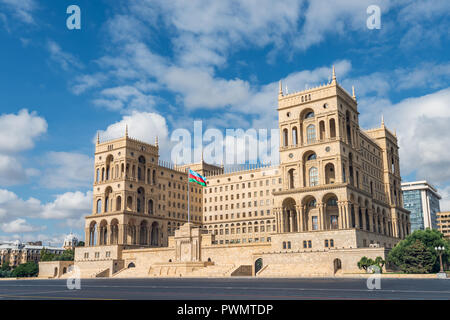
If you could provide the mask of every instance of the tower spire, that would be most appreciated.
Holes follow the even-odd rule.
[[[335,65],[333,65],[332,70],[332,82],[336,82],[336,76],[335,69]]]
[[[282,81],[281,79],[279,82],[279,96],[283,96]]]
[[[381,119],[382,121],[381,124],[383,128],[385,125],[384,119],[384,115],[382,113]]]
[[[356,100],[355,89],[353,85],[352,87],[352,96],[354,100]]]
[[[126,126],[125,130],[126,128],[125,133],[125,137],[128,137],[128,124],[126,124]]]
[[[159,144],[158,140],[158,136],[156,136],[155,139],[155,146],[158,146]]]
[[[97,144],[101,143],[100,142],[99,131],[97,131]]]

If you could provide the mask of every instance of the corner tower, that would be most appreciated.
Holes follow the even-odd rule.
[[[396,210],[390,210],[402,202],[397,198],[398,204],[394,204],[388,191],[391,185],[397,185],[400,180],[396,142],[390,135],[375,133],[367,133],[359,128],[359,115],[354,88],[351,95],[338,84],[333,66],[332,82],[314,88],[285,95],[280,82],[278,98],[278,107],[280,138],[280,168],[283,179],[282,191],[274,192],[274,203],[277,216],[278,233],[320,231],[339,229],[359,229],[392,237],[408,235],[406,214],[401,222],[405,232],[397,232]],[[367,238],[363,246],[367,246],[371,240]],[[395,167],[395,175],[390,173]],[[391,169],[391,159],[394,163]],[[397,189],[394,196],[399,194]],[[389,146],[385,145],[388,139]]]
[[[127,128],[124,137],[114,140],[101,143],[98,136],[95,151],[95,163],[93,191],[93,207],[91,215],[87,216],[85,220],[85,232],[86,246],[126,245],[162,246],[162,233],[154,215],[158,200],[157,171],[159,159],[159,149],[157,139],[154,146],[129,137]],[[155,222],[149,220],[144,218],[154,218]]]

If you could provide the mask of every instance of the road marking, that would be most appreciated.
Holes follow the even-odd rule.
[[[262,290],[271,291],[275,290],[294,291],[326,291],[349,292],[366,292],[411,293],[422,293],[445,294],[450,294],[450,291],[410,290],[384,289],[375,290],[363,289],[349,289],[341,288],[343,289],[331,288],[306,288],[284,287],[249,287],[213,286],[178,286],[144,285],[88,285],[84,284],[81,288],[104,288],[145,289],[145,288],[152,289],[199,289],[244,290]],[[39,287],[67,287],[64,285],[58,285],[39,285]],[[35,287],[35,285],[14,285],[14,287]]]

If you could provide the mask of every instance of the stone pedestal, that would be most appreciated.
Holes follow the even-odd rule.
[[[175,231],[175,235],[174,237],[176,253],[175,258],[175,262],[201,262],[201,252],[200,248],[201,240],[201,232],[200,228],[196,227],[191,223],[186,223],[177,230]]]

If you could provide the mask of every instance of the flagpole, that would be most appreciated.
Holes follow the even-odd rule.
[[[188,185],[187,183],[188,191],[188,223],[190,223],[190,186],[189,184],[190,180],[189,182],[190,178],[189,180],[190,173],[190,169],[188,166]]]

